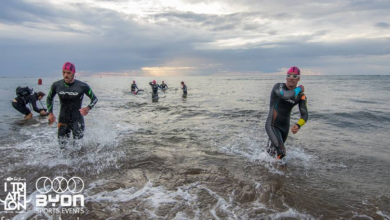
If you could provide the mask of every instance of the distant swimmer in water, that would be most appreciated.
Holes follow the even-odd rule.
[[[286,78],[286,83],[279,83],[275,84],[271,92],[270,103],[270,108],[265,128],[272,146],[266,151],[273,157],[276,152],[278,160],[286,156],[286,150],[284,144],[288,136],[290,124],[290,115],[293,107],[298,104],[301,118],[291,128],[292,133],[296,134],[299,130],[308,120],[307,99],[303,92],[305,88],[301,85],[297,87],[297,85],[300,80],[300,71],[298,67],[293,66],[288,70]]]
[[[183,91],[183,97],[186,97],[187,95],[187,87],[183,81],[181,83],[182,88],[181,88]]]
[[[54,98],[57,93],[60,101],[60,111],[58,123],[58,136],[60,147],[61,149],[65,148],[71,133],[73,134],[73,139],[79,139],[83,138],[85,127],[84,122],[84,118],[96,104],[98,100],[94,93],[92,91],[88,84],[75,79],[75,74],[76,72],[74,63],[66,62],[62,69],[63,79],[53,83],[47,98],[47,103],[49,115],[49,125],[56,121],[53,111]],[[82,108],[82,103],[84,95],[88,96],[91,100],[89,106]]]
[[[158,97],[158,88],[163,89],[159,86],[161,85],[156,84],[156,82],[154,79],[153,82],[148,83],[151,85],[152,89],[152,99],[157,99]]]
[[[25,115],[24,119],[31,119],[33,115],[31,111],[27,106],[29,104],[31,105],[33,110],[38,113],[42,116],[47,116],[46,109],[43,109],[45,108],[39,109],[37,106],[36,102],[41,100],[45,95],[45,93],[41,92],[36,93],[31,89],[27,87],[18,87],[16,90],[17,97],[13,99],[12,104],[12,105],[16,110]]]
[[[135,81],[133,81],[133,83],[131,85],[131,92],[133,92],[134,94],[138,94],[137,93],[139,90],[137,86]]]
[[[168,89],[167,83],[166,85],[163,80],[161,85],[160,83],[160,87],[164,90]]]

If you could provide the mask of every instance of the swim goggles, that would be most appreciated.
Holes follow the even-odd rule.
[[[292,78],[296,79],[300,77],[299,75],[288,74],[287,73],[286,78]]]

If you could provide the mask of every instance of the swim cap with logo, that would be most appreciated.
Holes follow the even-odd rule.
[[[62,71],[63,70],[68,70],[72,72],[74,74],[76,72],[75,65],[73,63],[67,62],[63,65]]]
[[[287,72],[287,74],[293,74],[291,73],[298,75],[300,75],[300,69],[298,67],[294,66],[290,68]]]

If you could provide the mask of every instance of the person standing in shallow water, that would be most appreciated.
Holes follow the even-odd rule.
[[[161,85],[160,83],[160,86],[163,90],[168,89],[167,83],[166,85],[164,81],[163,80]]]
[[[60,101],[60,111],[58,123],[58,136],[60,147],[61,149],[65,148],[71,133],[73,134],[73,139],[79,139],[83,138],[83,134],[85,129],[84,118],[96,104],[98,100],[94,93],[92,91],[88,84],[75,79],[75,74],[76,72],[74,63],[66,62],[62,69],[63,79],[55,82],[52,85],[47,98],[47,104],[49,115],[49,125],[50,125],[57,120],[53,113],[53,99],[57,93]],[[91,100],[90,104],[86,107],[82,108],[82,102],[85,93]]]
[[[187,87],[183,81],[181,83],[182,88],[181,88],[183,91],[183,97],[186,97],[187,95]]]
[[[149,83],[151,85],[152,89],[152,99],[157,99],[158,97],[158,88],[163,89],[160,87],[161,86],[157,84],[155,80],[153,80],[153,81]]]
[[[133,80],[133,83],[131,85],[131,93],[132,91],[135,95],[139,90],[136,84],[135,80]],[[137,92],[136,90],[137,88]]]
[[[279,83],[275,84],[271,92],[269,114],[265,126],[266,131],[269,137],[271,144],[267,150],[270,155],[272,156],[276,155],[279,160],[286,156],[286,150],[284,144],[288,136],[290,125],[290,117],[292,108],[298,104],[301,117],[296,124],[291,127],[292,134],[296,134],[299,130],[308,120],[307,99],[304,93],[304,86],[301,85],[297,87],[297,85],[300,80],[300,71],[298,67],[292,66],[287,72],[286,83]]]

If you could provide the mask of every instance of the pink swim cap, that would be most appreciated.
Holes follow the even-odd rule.
[[[287,72],[287,74],[289,74],[293,73],[297,75],[300,75],[300,69],[298,67],[294,66],[290,68]]]
[[[134,83],[135,83],[134,79],[133,82]]]
[[[157,81],[153,80],[153,84],[157,83],[155,82]]]
[[[67,62],[63,65],[63,69],[62,67],[63,70],[68,70],[72,72],[74,74],[76,72],[75,65],[73,63]]]

